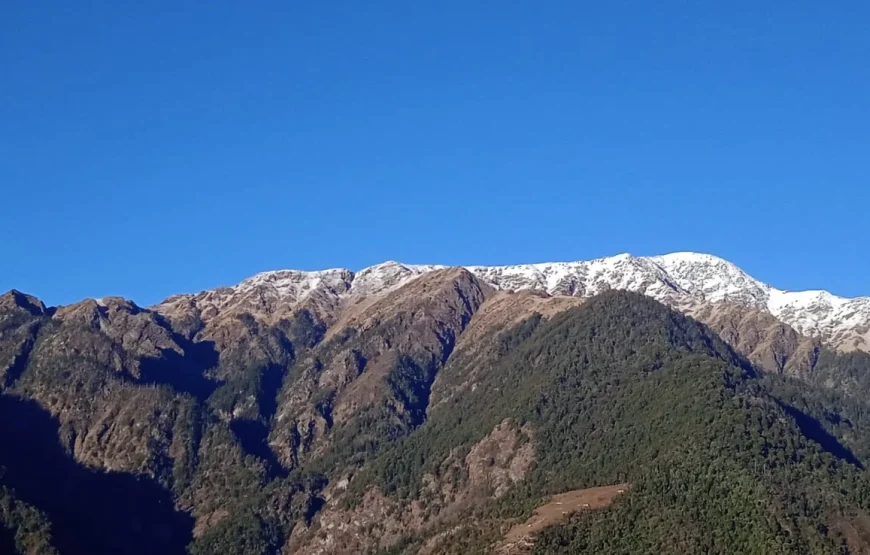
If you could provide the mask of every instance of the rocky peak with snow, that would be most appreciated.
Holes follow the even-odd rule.
[[[331,321],[343,305],[351,304],[362,299],[380,296],[394,290],[413,278],[442,267],[431,265],[407,265],[390,261],[355,272],[339,268],[316,271],[284,270],[262,272],[244,280],[235,286],[223,287],[194,294],[186,294],[170,297],[152,308],[173,320],[193,317],[206,323],[222,315],[231,315],[245,312],[269,318],[281,318],[299,308],[307,308],[323,320]]]
[[[499,266],[471,266],[467,268],[480,280],[502,291],[541,290],[553,295],[589,297],[610,289],[628,290],[644,294],[677,308],[700,303],[728,303],[767,312],[804,335],[818,337],[833,347],[844,350],[870,350],[870,297],[847,299],[822,291],[790,292],[777,289],[752,277],[730,262],[708,254],[681,252],[658,256],[638,257],[627,254],[587,261],[546,263]],[[408,265],[390,261],[355,272],[344,269],[313,271],[280,270],[258,274],[234,286],[204,292],[197,295],[183,295],[170,298],[155,307],[158,311],[169,312],[180,303],[196,309],[205,319],[230,310],[270,314],[281,313],[303,306],[326,307],[320,311],[335,313],[342,306],[364,299],[381,296],[424,274],[445,267],[437,265]]]
[[[857,349],[870,351],[870,297],[850,299],[835,296],[826,291],[789,292],[775,288],[752,277],[732,263],[708,254],[681,252],[651,257],[636,257],[626,254],[589,261],[470,268],[476,275],[498,288],[512,290],[539,289],[555,295],[591,296],[607,289],[623,289],[642,293],[677,308],[688,304],[724,302],[767,312],[804,335],[820,338],[833,347],[847,351]]]

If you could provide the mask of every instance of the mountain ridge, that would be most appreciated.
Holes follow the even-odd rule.
[[[587,261],[541,263],[498,266],[464,266],[473,274],[492,287],[505,291],[539,290],[555,296],[589,297],[612,288],[639,292],[683,311],[700,303],[727,303],[768,313],[803,335],[820,339],[833,348],[844,351],[861,350],[870,352],[870,297],[843,298],[824,290],[784,291],[754,278],[731,262],[713,255],[690,252],[678,252],[655,256],[634,256],[626,253]],[[356,271],[338,268],[316,271],[280,270],[261,272],[231,287],[224,287],[193,294],[174,295],[152,307],[159,312],[171,312],[171,307],[190,302],[207,317],[237,305],[243,305],[248,311],[273,313],[299,306],[312,303],[327,319],[338,311],[340,305],[355,304],[366,298],[381,296],[424,274],[448,267],[441,265],[409,265],[392,260]]]

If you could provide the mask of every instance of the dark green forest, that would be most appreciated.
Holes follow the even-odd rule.
[[[479,510],[476,519],[522,517],[550,493],[628,481],[634,486],[609,509],[577,515],[570,523],[547,530],[535,545],[537,553],[848,553],[841,525],[868,509],[870,487],[860,456],[867,452],[869,426],[865,402],[783,376],[760,374],[703,326],[638,295],[616,293],[599,296],[583,306],[543,322],[535,317],[501,338],[503,354],[474,393],[458,398],[432,415],[426,425],[378,458],[370,470],[373,482],[400,496],[416,496],[423,472],[432,472],[451,449],[476,442],[506,415],[533,426],[538,440],[533,471],[508,496]],[[455,552],[485,552],[500,531],[483,528],[456,541]],[[825,373],[856,374],[856,361],[868,357],[826,355]]]

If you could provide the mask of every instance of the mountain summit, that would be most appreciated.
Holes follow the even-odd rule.
[[[659,256],[641,257],[624,254],[587,261],[542,263],[499,266],[467,266],[468,270],[485,283],[499,290],[510,291],[537,290],[556,296],[590,297],[607,290],[625,290],[640,293],[693,315],[701,304],[719,304],[757,310],[769,314],[802,335],[819,339],[829,346],[842,351],[870,351],[870,297],[842,298],[823,290],[794,292],[781,290],[755,279],[732,263],[712,255],[689,252],[679,252]],[[221,288],[193,295],[173,296],[154,307],[157,311],[171,313],[181,305],[192,306],[207,317],[223,311],[249,310],[270,313],[308,304],[323,316],[334,315],[338,307],[385,295],[421,275],[445,268],[439,265],[410,265],[389,261],[355,272],[345,269],[314,271],[282,270],[260,273],[232,287]]]

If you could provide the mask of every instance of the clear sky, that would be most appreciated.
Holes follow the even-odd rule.
[[[113,2],[6,2],[0,17],[0,289],[19,288],[55,305],[113,293],[148,305],[170,294],[235,283],[259,271],[282,268],[364,267],[390,258],[411,263],[494,264],[586,259],[626,252],[642,255],[688,250],[717,254],[781,289],[826,288],[844,296],[870,295],[870,1],[473,2],[462,0],[371,2]]]

